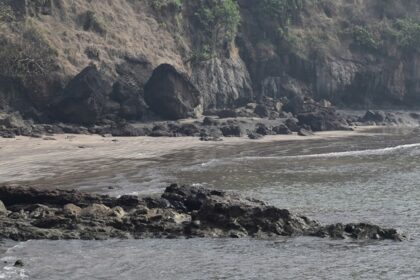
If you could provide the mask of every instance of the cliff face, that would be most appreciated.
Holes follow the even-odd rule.
[[[417,66],[419,61],[420,17],[420,2],[409,0],[398,1],[366,0],[276,1],[264,0],[260,3],[288,2],[289,8],[283,11],[262,17],[262,12],[256,12],[256,2],[249,0],[241,0],[240,4],[244,20],[239,38],[242,46],[242,53],[252,77],[254,88],[257,92],[274,96],[295,93],[307,93],[318,99],[326,98],[341,106],[364,106],[409,105],[420,100],[419,84],[420,74]]]
[[[207,0],[116,0],[112,1],[92,0],[0,0],[0,108],[18,109],[29,116],[42,119],[43,113],[51,111],[52,101],[63,93],[68,82],[89,65],[95,64],[104,79],[112,85],[108,92],[103,93],[111,104],[112,114],[129,119],[147,119],[152,115],[144,98],[144,89],[154,70],[162,64],[169,64],[200,93],[200,105],[204,110],[232,106],[237,100],[252,100],[263,95],[278,97],[300,94],[311,95],[317,99],[326,98],[339,105],[350,106],[385,105],[389,104],[410,105],[420,100],[420,75],[417,65],[420,61],[418,49],[420,41],[420,2],[413,0],[263,0],[259,1],[245,0],[229,1]],[[227,2],[237,4],[238,14]]]
[[[195,12],[186,5],[181,8],[162,0],[162,6],[155,6],[155,1],[143,0],[136,1],[122,0],[109,1],[95,0],[91,1],[77,0],[72,1],[50,0],[46,1],[30,0],[0,0],[0,36],[2,49],[0,53],[2,68],[0,72],[0,107],[12,106],[22,111],[45,111],[53,98],[60,95],[68,81],[90,64],[95,64],[107,81],[114,85],[114,92],[108,94],[116,99],[124,118],[142,119],[147,106],[143,101],[144,87],[155,69],[161,64],[169,64],[192,81],[201,93],[201,101],[205,108],[229,106],[239,97],[252,96],[251,81],[245,65],[232,45],[225,54],[204,60],[194,60],[195,28],[190,16]],[[141,104],[136,108],[128,108],[134,103]]]

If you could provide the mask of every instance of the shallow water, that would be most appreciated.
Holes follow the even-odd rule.
[[[384,129],[369,134],[346,138],[304,141],[263,143],[251,143],[208,150],[200,148],[165,156],[145,163],[141,161],[114,161],[116,173],[86,181],[78,181],[73,186],[88,190],[102,189],[110,194],[161,192],[167,182],[203,185],[207,187],[233,190],[265,200],[274,205],[315,218],[324,223],[343,222],[372,222],[384,226],[397,227],[411,236],[407,242],[357,242],[326,240],[313,238],[288,238],[267,241],[246,239],[240,240],[209,239],[116,241],[94,242],[70,241],[33,241],[19,244],[8,242],[0,246],[0,279],[242,279],[420,279],[420,131],[416,129]],[[23,259],[26,265],[23,269],[14,269],[11,264],[17,259]]]

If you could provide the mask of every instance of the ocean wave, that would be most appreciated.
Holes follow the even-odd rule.
[[[372,149],[351,151],[337,152],[325,153],[302,155],[279,156],[275,156],[261,157],[262,156],[255,157],[251,156],[239,158],[235,160],[248,160],[271,159],[296,159],[319,158],[327,158],[346,157],[359,156],[380,155],[384,155],[391,154],[414,148],[420,147],[420,143],[416,143],[414,144],[400,145],[392,147],[383,148],[377,149]]]
[[[416,143],[414,144],[398,145],[398,146],[375,149],[360,150],[352,151],[336,152],[313,154],[295,155],[273,156],[249,156],[233,158],[224,158],[212,159],[206,162],[196,163],[192,165],[181,168],[181,171],[188,172],[196,171],[200,171],[211,168],[226,165],[238,164],[245,161],[266,160],[288,160],[293,159],[297,160],[301,159],[320,158],[332,158],[349,157],[372,156],[377,156],[391,154],[407,150],[411,150],[409,155],[411,155],[416,151],[412,148],[420,147],[420,143]]]

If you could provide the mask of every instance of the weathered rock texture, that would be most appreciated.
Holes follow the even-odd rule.
[[[269,238],[284,236],[298,236],[302,235],[343,239],[348,238],[360,240],[371,239],[380,240],[384,239],[403,240],[405,237],[394,229],[385,229],[371,224],[339,224],[324,226],[306,217],[293,214],[286,210],[267,205],[263,202],[255,199],[245,198],[233,193],[199,188],[170,185],[160,197],[123,196],[115,198],[104,195],[89,194],[76,191],[65,191],[59,190],[43,191],[25,187],[0,186],[0,198],[6,207],[0,206],[0,238],[17,240],[40,239],[78,239],[141,238],[213,237],[246,237]]]
[[[113,86],[111,92],[107,92],[105,108],[99,108],[101,101],[95,105],[89,104],[87,112],[95,119],[102,119],[104,115],[96,116],[99,111],[106,111],[106,117],[136,120],[147,120],[155,116],[144,99],[144,88],[154,71],[159,73],[160,65],[170,65],[179,73],[184,73],[186,78],[181,84],[191,83],[192,88],[198,89],[200,104],[204,110],[234,106],[241,102],[255,101],[263,96],[292,99],[298,96],[308,95],[317,100],[325,98],[343,106],[397,105],[408,106],[419,105],[420,85],[418,37],[420,3],[415,0],[399,0],[325,1],[296,0],[270,1],[237,0],[242,21],[233,44],[220,43],[210,56],[202,42],[206,37],[197,21],[197,15],[204,6],[193,0],[174,1],[128,0],[103,1],[99,0],[86,1],[82,0],[64,1],[0,0],[0,108],[4,110],[18,110],[26,117],[41,121],[58,118],[72,121],[91,122],[93,118],[72,119],[73,112],[61,117],[51,113],[51,103],[59,96],[67,95],[68,89],[75,90],[73,78],[89,65],[95,64],[103,79]]]
[[[188,79],[183,75],[177,72],[175,68],[168,64],[163,64],[155,69],[150,79],[145,86],[145,101],[154,112],[160,116],[167,119],[174,120],[193,117],[197,117],[202,112],[200,93]]]
[[[417,24],[420,13],[420,2],[413,0],[402,1],[392,0],[388,1],[376,0],[347,1],[343,0],[308,1],[291,0],[279,1],[259,1],[263,9],[259,11],[257,3],[252,0],[239,0],[243,21],[239,38],[241,52],[252,78],[254,90],[261,94],[275,97],[302,94],[308,94],[317,99],[325,98],[343,106],[372,106],[419,105],[420,93],[419,89],[420,73],[417,66],[420,58],[417,39],[419,29]],[[273,8],[278,2],[277,10],[269,8],[270,2]]]

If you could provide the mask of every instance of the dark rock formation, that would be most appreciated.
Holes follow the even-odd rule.
[[[152,76],[145,86],[144,92],[145,94],[145,100],[151,109],[157,114],[163,118],[171,120],[175,120],[184,118],[195,117],[197,114],[200,103],[200,94],[187,77],[181,74],[172,66],[164,63],[155,69]]]
[[[244,135],[244,132],[241,126],[234,124],[227,124],[229,125],[222,126],[220,129],[224,137],[240,137]]]
[[[298,120],[297,120],[293,118],[290,118],[285,121],[285,125],[290,129],[290,131],[294,132],[298,132],[299,130]]]
[[[104,195],[87,194],[82,192],[57,190],[45,191],[22,187],[0,187],[0,197],[4,202],[7,209],[0,212],[0,238],[11,239],[20,241],[32,239],[83,239],[87,240],[117,238],[166,238],[189,237],[247,237],[270,238],[281,236],[297,236],[301,235],[336,238],[348,238],[360,240],[372,239],[379,240],[383,239],[402,240],[406,237],[394,229],[385,229],[371,224],[339,224],[324,226],[306,217],[293,214],[286,210],[267,205],[259,200],[242,197],[238,194],[200,188],[171,185],[165,191],[161,197],[153,197],[123,196],[115,198]]]
[[[285,135],[292,134],[292,132],[286,125],[282,124],[274,127],[273,127],[272,131],[276,134],[279,135]]]
[[[72,80],[68,84],[61,95],[55,100],[51,106],[51,110],[53,113],[53,118],[66,122],[80,124],[94,124],[99,120],[106,111],[105,109],[108,103],[107,97],[112,90],[111,86],[104,78],[95,66],[88,66]]]
[[[299,121],[299,125],[306,125],[310,127],[314,131],[319,131],[342,130],[348,130],[350,129],[342,118],[338,116],[334,109],[330,108],[320,108],[318,109],[307,113],[303,113],[296,115]]]
[[[270,129],[270,128],[266,127],[268,126],[262,123],[260,123],[256,125],[256,129],[255,131],[256,133],[264,136],[269,135],[272,133]]]
[[[363,122],[375,122],[380,123],[385,121],[387,117],[385,112],[381,111],[369,111],[371,110],[367,111],[362,119]]]

